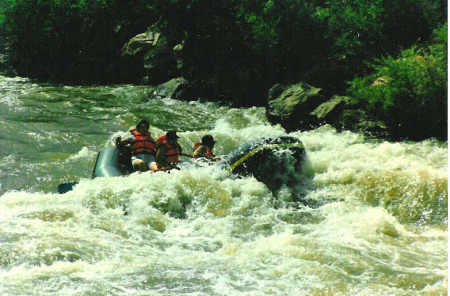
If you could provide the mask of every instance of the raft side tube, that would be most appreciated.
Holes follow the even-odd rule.
[[[224,162],[227,168],[234,174],[242,176],[253,176],[259,181],[265,183],[270,190],[275,194],[286,184],[288,187],[297,185],[302,177],[302,170],[303,164],[306,154],[303,144],[299,139],[293,137],[285,136],[276,138],[260,138],[242,145],[224,157]]]
[[[115,147],[109,146],[101,150],[98,154],[97,159],[92,176],[93,178],[98,177],[105,177],[122,176],[123,174],[119,169],[118,162],[119,154],[119,150]]]
[[[286,149],[292,152],[298,166],[305,157],[305,151],[302,141],[296,138],[288,136],[284,136],[276,138],[260,138],[242,145],[224,157],[224,160],[230,170],[234,173],[242,173],[248,169],[247,164],[252,161],[257,163],[261,161],[265,161],[264,157],[265,157],[267,153],[272,154],[274,151]]]

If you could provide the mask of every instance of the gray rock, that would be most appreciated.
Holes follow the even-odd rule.
[[[187,80],[182,77],[178,77],[170,80],[158,86],[156,90],[154,91],[153,96],[159,98],[185,99],[183,95],[183,93],[186,89],[189,84]]]
[[[334,124],[338,129],[349,130],[358,132],[362,132],[367,135],[379,137],[387,137],[388,131],[385,123],[372,117],[365,111],[361,109],[356,108],[354,109],[344,109],[339,117],[339,121]]]
[[[300,82],[295,84],[286,86],[279,84],[274,85],[269,91],[268,96],[267,116],[270,121],[274,123],[279,123],[288,131],[300,129],[309,129],[318,123],[316,117],[311,114],[315,108],[316,108],[325,101],[325,97],[321,93],[321,89],[310,85],[304,82]]]
[[[147,32],[139,34],[130,39],[122,48],[121,52],[122,56],[135,56],[141,54],[145,54],[146,51],[156,46],[160,38],[161,34],[157,32],[147,31]]]
[[[340,96],[335,95],[332,98],[321,104],[310,113],[310,115],[315,116],[318,121],[322,121],[330,124],[335,123],[338,121],[342,111],[345,107],[351,100],[351,98],[344,96]]]
[[[139,34],[130,39],[122,48],[121,53],[124,58],[125,63],[129,63],[129,68],[134,69],[141,75],[141,81],[150,84],[158,84],[178,76],[179,68],[177,64],[177,58],[175,53],[179,54],[183,47],[182,45],[173,47],[169,43],[166,37],[155,29],[156,28],[151,27],[144,33]]]

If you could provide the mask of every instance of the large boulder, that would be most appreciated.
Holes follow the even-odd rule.
[[[382,122],[374,118],[366,112],[364,106],[359,106],[351,97],[335,95],[328,99],[323,95],[321,89],[312,86],[304,82],[300,82],[289,86],[278,84],[274,85],[269,91],[266,112],[268,119],[273,123],[280,123],[288,132],[296,130],[308,130],[323,124],[328,124],[339,130],[351,130],[357,132],[362,132],[368,135],[383,137],[387,135],[386,125]]]
[[[128,72],[135,71],[141,77],[141,81],[150,84],[157,84],[169,80],[174,77],[178,76],[177,63],[177,59],[175,55],[175,51],[179,51],[179,47],[174,47],[170,45],[166,37],[162,34],[158,32],[153,28],[151,28],[144,33],[139,34],[133,37],[122,47],[121,54],[125,62],[126,66]]]
[[[338,121],[333,125],[340,130],[349,130],[357,132],[361,132],[371,137],[386,138],[390,136],[385,123],[377,119],[370,115],[362,108],[347,108],[342,110]]]
[[[139,34],[131,38],[122,48],[121,52],[122,56],[134,56],[146,53],[144,52],[151,49],[156,46],[161,35],[160,33],[156,32],[147,31],[147,32]]]
[[[158,86],[153,93],[153,97],[160,98],[186,99],[188,99],[187,97],[186,90],[188,89],[189,85],[188,81],[182,77],[177,77],[179,78],[174,78],[162,84],[158,85]]]
[[[335,95],[333,97],[321,104],[313,110],[310,114],[315,117],[315,122],[327,123],[332,125],[336,125],[340,121],[343,111],[346,107],[350,105],[351,101],[350,97],[343,96],[339,96]]]
[[[340,130],[349,130],[357,132],[362,132],[368,136],[385,137],[387,134],[386,125],[381,121],[374,118],[367,113],[366,108],[357,103],[351,98],[347,96],[340,96],[336,95],[331,98],[317,107],[311,114],[322,124],[329,124]]]
[[[311,115],[316,118],[316,122],[320,122],[320,124],[328,124],[334,127],[338,130],[349,130],[357,132],[361,132],[369,136],[384,137],[387,135],[386,125],[381,121],[374,118],[368,114],[364,107],[357,103],[351,98],[347,96],[341,96],[335,95],[320,105],[311,112]]]
[[[199,82],[193,83],[189,81],[182,77],[177,77],[158,85],[151,95],[148,99],[159,98],[169,98],[181,100],[190,101],[207,98],[207,96],[209,101],[217,100],[214,98],[209,98],[207,86]]]
[[[280,123],[287,131],[291,131],[301,129],[310,129],[316,126],[319,122],[316,116],[311,114],[314,110],[316,108],[326,100],[321,89],[312,86],[304,82],[300,82],[292,85],[275,84],[269,91],[268,96],[268,105],[266,109],[266,113],[269,120],[273,123]]]

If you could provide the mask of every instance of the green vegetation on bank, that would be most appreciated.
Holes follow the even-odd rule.
[[[167,1],[157,9],[162,13],[162,21],[158,23],[160,28],[174,44],[184,41],[182,76],[189,80],[197,79],[217,87],[219,93],[238,98],[241,103],[256,103],[251,97],[265,97],[267,89],[277,82],[294,82],[303,80],[336,94],[346,88],[346,81],[351,79],[356,75],[367,74],[369,70],[365,62],[387,54],[395,54],[421,40],[426,41],[430,39],[433,30],[445,21],[446,2],[439,0],[400,0],[394,1],[372,0],[336,0],[332,1],[314,0],[271,0],[267,1],[251,0],[229,0],[225,1],[192,0],[188,1]]]
[[[443,122],[432,118],[442,119],[438,111],[447,100],[446,95],[446,26],[442,27],[447,20],[447,1],[436,0],[216,0],[4,0],[0,5],[0,53],[6,53],[7,66],[20,75],[49,81],[69,83],[106,83],[125,82],[140,83],[150,67],[142,64],[142,60],[124,57],[121,50],[130,38],[149,29],[158,31],[163,37],[164,46],[155,54],[146,56],[159,60],[156,64],[161,68],[157,75],[147,75],[148,82],[154,84],[181,75],[194,85],[202,86],[205,96],[220,98],[242,106],[266,104],[267,90],[276,83],[291,83],[305,81],[324,90],[330,95],[348,92],[367,108],[372,115],[385,121],[393,133],[402,133],[405,129],[422,127],[420,134],[432,136],[443,133],[441,126]],[[172,50],[176,46],[183,49],[178,52],[174,62],[164,48]],[[375,78],[384,78],[388,81],[379,87],[372,86]],[[436,28],[445,38],[432,40]],[[164,60],[171,62],[164,77]],[[414,124],[406,123],[412,118],[423,118]]]
[[[398,137],[405,135],[413,139],[423,139],[427,137],[436,137],[442,139],[447,136],[447,78],[447,34],[448,28],[447,24],[435,30],[435,37],[432,44],[421,48],[414,46],[403,51],[396,57],[388,56],[381,58],[377,64],[372,65],[374,72],[369,76],[354,78],[348,91],[350,96],[356,99],[360,103],[364,104],[369,113],[384,121],[393,136]]]

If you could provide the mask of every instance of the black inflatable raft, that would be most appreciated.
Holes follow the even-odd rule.
[[[261,138],[242,145],[227,155],[223,157],[222,161],[217,164],[225,167],[235,174],[242,175],[252,175],[260,181],[265,183],[271,190],[276,190],[283,184],[287,184],[294,181],[292,178],[301,173],[302,163],[305,156],[305,150],[303,144],[298,138],[285,136],[276,138]],[[92,178],[103,177],[124,176],[133,172],[130,161],[129,151],[123,148],[119,149],[114,146],[104,147],[98,154],[92,173]],[[60,184],[58,187],[58,193],[64,193],[70,191],[76,182]]]

